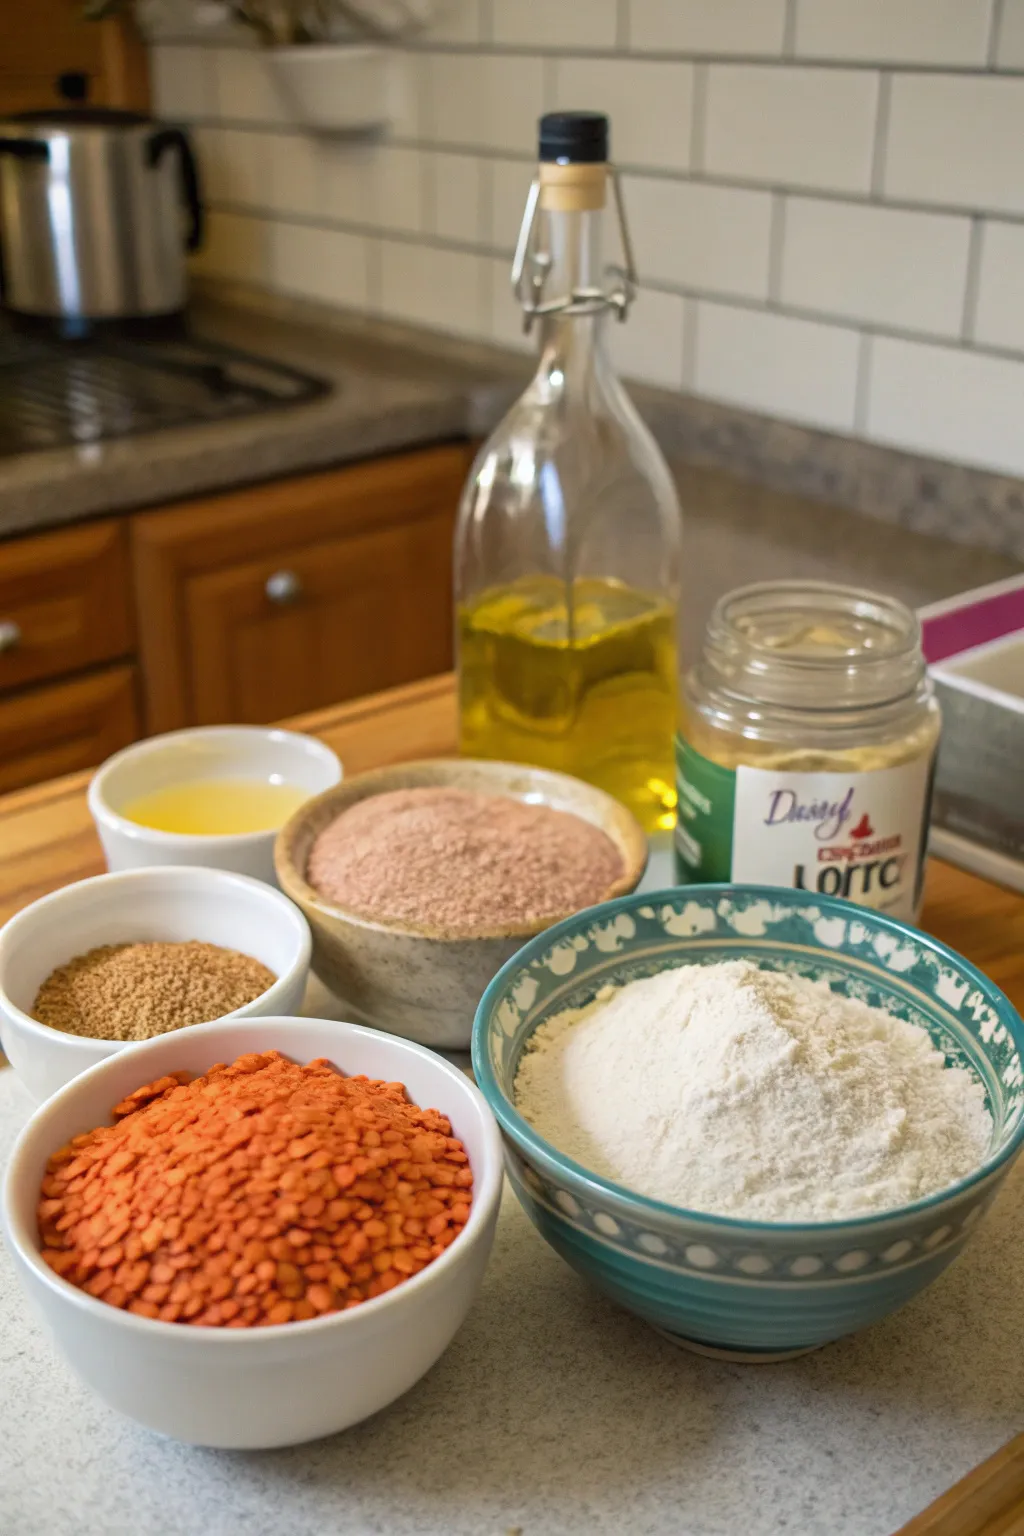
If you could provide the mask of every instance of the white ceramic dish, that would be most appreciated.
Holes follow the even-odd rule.
[[[197,727],[153,737],[126,747],[102,764],[89,784],[88,801],[110,871],[160,865],[189,864],[230,870],[275,884],[273,848],[278,829],[221,836],[170,833],[138,825],[122,814],[123,807],[139,797],[185,780],[214,778],[271,780],[298,786],[312,796],[336,785],[343,775],[338,757],[317,738],[280,729],[254,726]]]
[[[298,1012],[307,983],[312,935],[302,914],[286,897],[259,881],[217,870],[202,868],[154,868],[102,875],[71,884],[30,904],[0,929],[0,1040],[7,1057],[29,1091],[38,1101],[57,1091],[78,1074],[127,1047],[123,1042],[86,1038],[59,1031],[36,1021],[30,1014],[38,988],[54,968],[102,944],[148,940],[176,941],[198,939],[242,951],[266,964],[279,978],[264,994],[227,1017],[245,1017]]]
[[[214,1023],[138,1045],[82,1075],[36,1111],[12,1151],[2,1192],[2,1225],[20,1279],[73,1369],[114,1408],[152,1429],[186,1442],[218,1447],[257,1448],[294,1444],[342,1430],[384,1407],[411,1387],[437,1360],[464,1319],[479,1287],[491,1247],[502,1185],[502,1150],[497,1126],[481,1095],[465,1074],[421,1046],[359,1026],[323,1020],[269,1018]],[[404,1082],[414,1101],[444,1111],[469,1152],[475,1192],[466,1228],[438,1260],[391,1292],[349,1311],[305,1322],[251,1330],[195,1328],[140,1318],[94,1299],[56,1276],[39,1258],[35,1211],[46,1160],[69,1137],[108,1122],[110,1107],[127,1093],[173,1069],[199,1071],[247,1052],[280,1049],[300,1061],[326,1056],[344,1071]]]

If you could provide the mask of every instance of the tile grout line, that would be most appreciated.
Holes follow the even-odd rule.
[[[699,317],[699,302],[692,298],[684,298],[682,365],[682,388],[693,391],[696,386],[696,377]]]
[[[790,68],[794,66],[811,71],[870,72],[893,68],[910,75],[982,78],[989,72],[987,64],[931,62],[885,58],[834,58],[810,54],[788,55],[781,52],[726,52],[711,50],[661,49],[630,49],[630,58],[636,61],[697,62],[737,65],[758,65],[770,68]],[[478,43],[462,43],[431,40],[422,44],[408,43],[398,51],[412,55],[470,55],[545,58],[589,58],[613,60],[621,56],[617,45],[603,47],[499,44],[483,39]],[[167,37],[150,46],[206,51],[255,53],[255,49],[191,35],[172,40]],[[1013,78],[1024,76],[1024,65],[999,67],[998,74]]]
[[[557,73],[558,61],[553,57],[548,57],[542,60],[542,111],[548,112],[556,109],[557,97]]]
[[[630,0],[617,0],[616,19],[615,50],[620,53],[628,53],[631,47],[630,36]]]
[[[1004,18],[1005,0],[993,0],[990,16],[988,44],[986,52],[986,61],[988,70],[993,72],[997,67],[998,53],[1001,40]]]
[[[878,94],[870,176],[870,194],[873,199],[879,199],[883,195],[887,157],[892,85],[892,74],[884,70],[879,77]]]
[[[873,334],[867,331],[862,331],[858,340],[855,385],[853,430],[859,435],[866,436],[870,393],[870,377],[873,354]]]
[[[783,268],[787,198],[785,194],[776,192],[771,195],[769,238],[767,308],[778,308],[781,303],[782,272]]]
[[[789,61],[795,57],[795,52],[797,25],[797,0],[786,0],[782,46],[782,59]]]
[[[620,161],[618,169],[627,177],[668,182],[679,185],[696,184],[758,194],[777,192],[825,202],[863,208],[879,206],[895,211],[938,215],[966,220],[975,217],[989,218],[1017,226],[1024,224],[1024,206],[1019,211],[899,197],[876,198],[870,191],[735,177],[725,174]],[[386,147],[419,149],[426,153],[447,153],[474,157],[484,162],[509,161],[530,165],[535,162],[535,155],[515,149],[490,147],[467,142],[398,135],[388,139]],[[273,135],[290,138],[306,138],[306,134],[291,125],[258,120],[197,118],[181,120],[191,129]]]
[[[971,221],[968,249],[961,331],[961,344],[973,348],[980,290],[983,231],[983,220],[976,215]]]
[[[692,172],[699,173],[703,172],[705,151],[707,106],[708,67],[703,64],[694,65],[690,131],[690,166]]]
[[[658,279],[643,278],[644,289],[699,302],[705,301],[749,313],[808,322],[828,328],[907,342],[944,351],[963,352],[964,346],[959,335],[937,334],[891,326],[859,317],[806,308],[793,303],[780,303],[772,309],[763,300],[736,293]],[[282,214],[248,205],[224,203],[212,205],[214,212],[231,216],[346,233],[383,244],[388,241],[488,259],[510,260],[510,250],[432,235],[405,228],[390,228],[340,220],[328,220],[300,213]],[[980,357],[1024,364],[1024,349],[1001,348],[988,343],[973,343],[969,350]]]
[[[481,43],[489,44],[493,42],[493,13],[492,0],[478,0],[479,34]]]

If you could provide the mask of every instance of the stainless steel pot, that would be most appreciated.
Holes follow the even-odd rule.
[[[96,107],[34,112],[0,120],[0,260],[4,305],[21,314],[73,322],[164,316],[182,310],[186,293],[185,250],[196,250],[202,238],[202,212],[195,161],[185,133],[137,114]]]

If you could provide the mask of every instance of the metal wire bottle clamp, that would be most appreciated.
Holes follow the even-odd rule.
[[[637,276],[620,181],[616,168],[608,164],[608,174],[611,182],[624,261],[624,266],[610,265],[604,270],[616,283],[611,289],[591,287],[573,289],[569,294],[543,301],[543,291],[552,263],[551,254],[536,247],[536,239],[541,186],[539,178],[535,177],[529,191],[512,267],[512,284],[515,295],[523,310],[523,330],[528,334],[535,318],[558,313],[586,315],[608,308],[614,309],[619,321],[623,321],[636,294]]]

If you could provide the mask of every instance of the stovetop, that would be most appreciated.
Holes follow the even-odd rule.
[[[331,390],[326,382],[279,363],[187,334],[168,338],[136,339],[104,334],[76,341],[2,326],[0,330],[0,458],[49,448],[93,444],[138,433],[236,418],[318,398]]]

